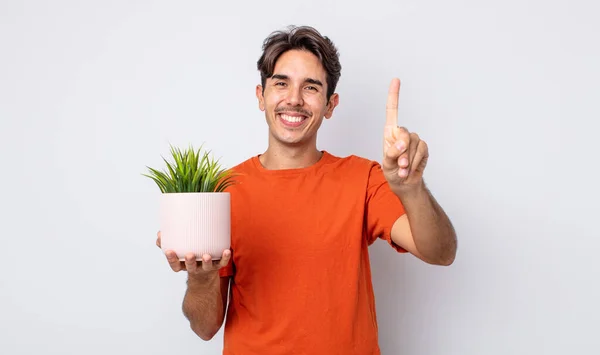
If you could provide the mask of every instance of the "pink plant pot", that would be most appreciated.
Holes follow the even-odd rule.
[[[221,259],[223,251],[230,248],[231,236],[230,194],[226,192],[213,192],[209,193],[162,193],[160,200],[160,214],[161,246],[162,251],[173,250],[182,262],[186,253],[194,253],[197,260],[201,260],[203,254],[210,254],[213,260]]]

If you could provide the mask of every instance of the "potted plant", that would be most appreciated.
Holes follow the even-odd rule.
[[[169,162],[163,157],[167,169],[162,171],[148,167],[149,174],[142,174],[154,180],[162,192],[159,202],[160,208],[159,213],[161,236],[161,247],[162,251],[173,250],[182,262],[187,253],[193,252],[200,261],[203,254],[210,254],[213,260],[219,260],[224,250],[230,248],[231,239],[230,234],[231,225],[230,210],[230,192],[225,192],[226,188],[235,183],[235,174],[221,167],[220,163],[210,156],[209,151],[202,152],[202,148],[195,150],[191,144],[185,151],[170,145],[173,161]]]

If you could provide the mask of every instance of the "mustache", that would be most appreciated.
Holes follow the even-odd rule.
[[[275,113],[288,112],[293,112],[301,114],[309,117],[313,114],[303,109],[299,108],[286,107],[282,107],[275,110]]]

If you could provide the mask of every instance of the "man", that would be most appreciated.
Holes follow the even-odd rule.
[[[239,174],[238,183],[230,188],[232,212],[232,250],[225,250],[220,261],[212,261],[207,254],[198,264],[194,255],[186,255],[186,262],[180,262],[171,250],[165,254],[174,271],[188,270],[188,286],[182,308],[194,332],[204,340],[210,340],[225,321],[223,354],[362,354],[380,354],[368,248],[378,237],[385,240],[398,252],[408,252],[430,264],[450,265],[456,256],[456,237],[451,222],[425,186],[422,176],[428,159],[427,145],[419,136],[397,125],[397,107],[400,82],[395,78],[390,85],[384,131],[382,164],[354,156],[341,158],[316,148],[317,134],[323,118],[330,119],[340,99],[335,91],[341,70],[337,50],[331,41],[310,27],[300,27],[272,34],[263,44],[263,53],[258,62],[262,82],[256,89],[259,108],[264,111],[269,130],[268,149],[233,168]]]

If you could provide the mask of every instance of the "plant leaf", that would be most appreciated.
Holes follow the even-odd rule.
[[[170,144],[170,153],[173,161],[171,162],[163,157],[163,161],[166,166],[165,171],[161,171],[148,167],[149,174],[142,174],[145,176],[153,179],[163,193],[188,192],[222,192],[237,182],[235,179],[238,175],[229,170],[223,168],[217,159],[211,158],[211,152],[202,149],[203,145],[196,150],[191,144],[185,149],[180,149]]]

